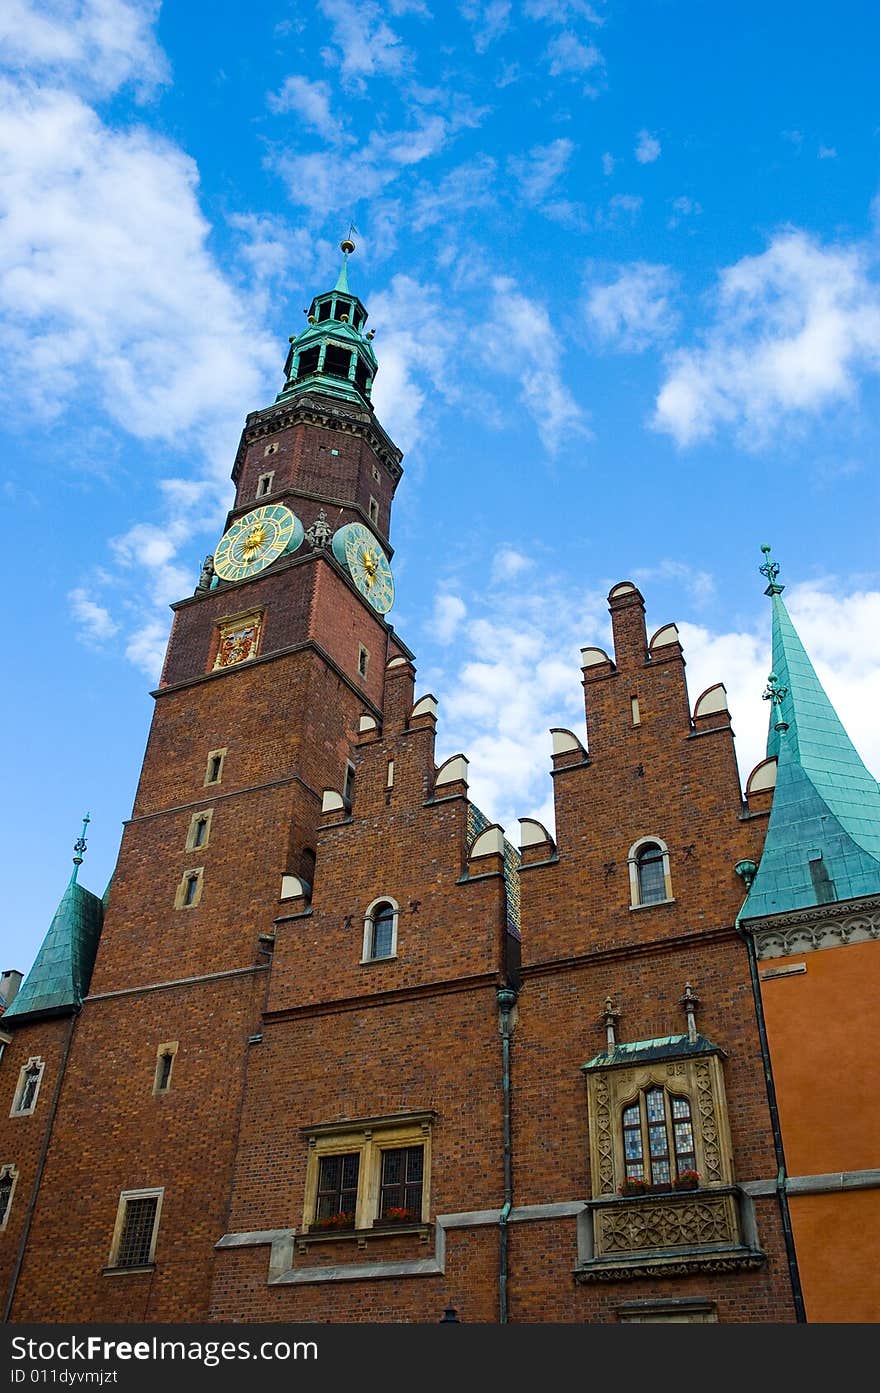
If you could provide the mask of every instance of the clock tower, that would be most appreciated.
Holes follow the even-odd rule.
[[[53,1199],[29,1216],[11,1301],[13,1319],[198,1320],[208,1309],[213,1243],[225,1230],[248,1045],[259,1036],[280,901],[312,893],[318,828],[328,802],[349,809],[353,790],[353,746],[365,722],[381,727],[389,663],[400,700],[412,695],[412,656],[385,617],[394,599],[388,533],[402,455],[375,417],[370,395],[377,367],[365,307],[348,286],[348,259],[355,246],[346,239],[336,286],[312,300],[305,330],[290,341],[283,387],[272,406],[248,414],[232,471],[236,497],[214,555],[206,558],[194,594],[177,602],[133,812],[124,832],[84,1010],[75,1015],[39,1190]],[[131,1217],[158,1205],[169,1259],[138,1283],[116,1251]],[[121,1196],[113,1251],[107,1252],[107,1207],[96,1199],[109,1193]],[[96,1110],[114,1121],[112,1147],[83,1141],[101,1135]],[[65,1215],[83,1198],[82,1221],[70,1229]],[[143,1079],[153,1080],[152,1103],[144,1112]]]

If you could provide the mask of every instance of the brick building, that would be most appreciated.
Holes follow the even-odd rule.
[[[376,364],[364,306],[349,288],[347,242],[337,286],[312,302],[307,330],[292,342],[276,403],[248,416],[232,473],[237,492],[224,535],[192,595],[177,604],[138,791],[109,892],[102,901],[78,884],[83,836],[70,882],[34,966],[2,1017],[0,1079],[12,1105],[0,1120],[0,1271],[11,1321],[436,1321],[451,1306],[468,1322],[793,1321],[802,1314],[782,1133],[768,1072],[755,939],[740,922],[745,880],[758,895],[773,794],[774,751],[742,792],[722,684],[689,701],[676,625],[646,635],[642,595],[626,580],[609,593],[615,652],[582,650],[589,750],[568,730],[552,731],[555,834],[524,818],[519,853],[469,799],[466,755],[435,763],[436,697],[416,694],[413,655],[386,618],[393,594],[388,533],[402,459],[369,404]],[[857,895],[876,894],[869,846]]]

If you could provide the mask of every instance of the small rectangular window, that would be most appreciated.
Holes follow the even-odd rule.
[[[154,1257],[162,1194],[162,1190],[123,1192],[120,1198],[116,1225],[109,1263],[109,1268],[130,1269],[151,1265]]]
[[[365,677],[367,674],[370,653],[363,644],[359,645],[358,669],[360,676]]]
[[[379,519],[379,503],[372,495],[369,500],[369,515],[372,522],[378,525]]]
[[[158,1047],[153,1093],[157,1095],[169,1091],[173,1066],[178,1046],[176,1041],[162,1044]]]
[[[227,752],[226,748],[210,751],[208,755],[204,783],[205,785],[221,783],[224,760]]]
[[[259,476],[257,487],[256,496],[261,497],[268,494],[272,491],[275,476],[274,471],[270,471]]]
[[[179,909],[197,906],[201,899],[203,884],[203,867],[186,870],[178,884],[175,899],[175,908]]]
[[[186,884],[184,896],[184,905],[189,906],[194,904],[196,899],[198,888],[198,874],[193,873],[186,877]]]

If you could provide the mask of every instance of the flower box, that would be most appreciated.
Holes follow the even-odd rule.
[[[343,1230],[353,1230],[355,1223],[355,1214],[338,1213],[314,1220],[309,1226],[309,1233],[318,1233],[333,1232]]]
[[[696,1170],[689,1170],[681,1171],[673,1183],[673,1188],[677,1191],[683,1191],[694,1190],[699,1187],[700,1175]]]
[[[383,1226],[391,1224],[421,1224],[421,1214],[406,1208],[391,1206],[385,1214],[378,1217],[374,1222],[374,1226]]]

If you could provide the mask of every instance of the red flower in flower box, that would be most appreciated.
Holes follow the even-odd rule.
[[[380,1223],[389,1222],[393,1223],[410,1222],[420,1222],[420,1216],[413,1211],[405,1207],[399,1206],[390,1206],[379,1220]]]
[[[648,1182],[641,1178],[630,1177],[623,1180],[618,1188],[619,1195],[628,1196],[638,1196],[648,1194],[651,1188]]]
[[[675,1190],[692,1190],[698,1188],[700,1179],[700,1173],[694,1169],[689,1168],[681,1170],[673,1183]]]
[[[353,1229],[355,1217],[354,1213],[339,1212],[331,1215],[316,1218],[310,1226],[312,1232],[318,1231],[322,1232],[346,1229]]]

